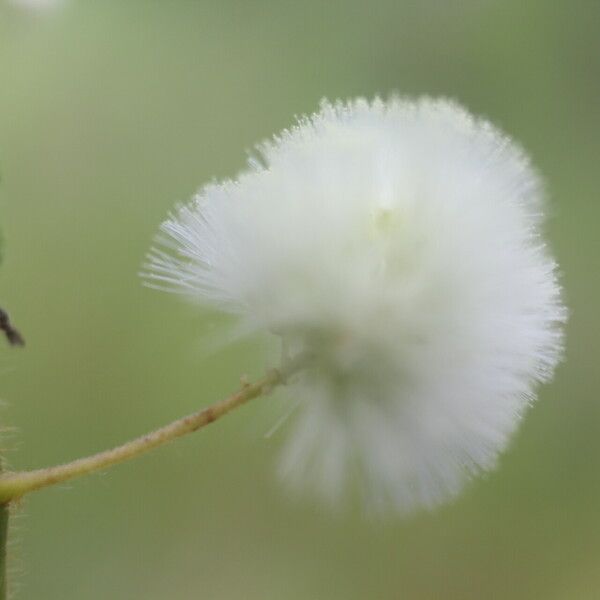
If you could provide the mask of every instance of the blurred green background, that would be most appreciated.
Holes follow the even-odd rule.
[[[263,436],[273,423],[277,398],[246,407],[208,430],[110,472],[32,496],[23,503],[15,520],[11,561],[20,598],[70,599],[425,600],[515,599],[584,600],[600,599],[600,492],[599,315],[600,2],[593,0],[387,0],[375,1],[260,0],[66,1],[41,11],[0,4],[0,220],[7,246],[0,278],[0,299],[28,338],[25,351],[0,350],[1,423],[19,427],[5,442],[13,468],[39,467],[103,449],[188,412],[235,389],[240,373],[258,374],[264,366],[256,343],[245,343],[207,357],[202,345],[220,319],[141,285],[136,274],[158,225],[175,202],[188,199],[203,181],[235,174],[253,143],[290,124],[293,115],[315,110],[319,99],[390,93],[450,95],[495,122],[522,142],[547,180],[553,215],[547,231],[561,263],[571,315],[567,361],[528,415],[497,471],[477,481],[452,505],[405,520],[367,521],[360,513],[332,514],[283,494],[272,473],[280,438]]]

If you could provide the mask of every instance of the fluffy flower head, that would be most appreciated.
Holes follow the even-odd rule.
[[[293,484],[307,488],[334,502],[347,487],[359,488],[374,507],[404,510],[433,505],[456,494],[471,473],[492,467],[528,404],[534,399],[536,384],[550,378],[560,357],[562,309],[554,264],[539,233],[544,207],[540,183],[521,150],[500,132],[447,100],[323,103],[319,112],[259,147],[259,155],[236,180],[205,187],[190,204],[181,208],[162,225],[161,246],[149,258],[150,279],[219,309],[238,314],[244,326],[280,335],[291,353],[307,353],[312,363],[294,382],[293,392],[301,405],[281,461],[281,474]]]

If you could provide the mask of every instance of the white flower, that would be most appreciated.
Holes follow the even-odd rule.
[[[285,479],[334,502],[349,488],[359,488],[372,508],[404,511],[434,505],[456,494],[471,474],[491,468],[534,396],[537,383],[549,380],[561,355],[561,324],[565,319],[555,265],[540,234],[544,205],[540,182],[520,149],[503,134],[447,100],[358,100],[343,104],[323,103],[319,112],[259,147],[259,155],[236,180],[208,186],[162,225],[162,248],[149,257],[151,281],[238,316],[247,328],[279,334],[293,351],[310,353],[313,366],[294,380],[293,394],[300,400],[299,414],[280,464]]]

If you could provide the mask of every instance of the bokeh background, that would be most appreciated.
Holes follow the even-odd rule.
[[[16,512],[11,559],[20,598],[74,599],[333,600],[454,600],[507,599],[590,600],[600,598],[600,319],[598,312],[600,242],[600,2],[593,0],[340,0],[72,1],[0,3],[0,218],[6,250],[0,276],[0,298],[28,339],[26,350],[0,349],[1,424],[19,428],[3,441],[13,468],[40,467],[103,449],[188,412],[235,389],[240,373],[259,374],[264,366],[257,340],[209,354],[204,343],[220,325],[218,317],[141,286],[137,273],[159,223],[175,202],[185,200],[208,179],[235,175],[253,144],[292,122],[293,115],[313,111],[320,99],[391,93],[449,95],[496,122],[524,145],[545,177],[553,211],[547,232],[561,263],[571,315],[567,360],[527,417],[496,472],[476,481],[450,506],[406,520],[367,521],[359,512],[332,514],[283,493],[272,474],[280,436],[264,439],[277,411],[277,397],[246,407],[202,433],[107,473],[29,497]]]

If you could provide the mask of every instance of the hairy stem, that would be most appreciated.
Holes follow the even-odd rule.
[[[228,397],[208,407],[173,422],[154,431],[109,450],[65,464],[31,471],[9,472],[0,475],[0,507],[30,492],[108,468],[113,465],[132,459],[184,435],[197,431],[252,399],[267,394],[275,387],[285,382],[288,377],[302,368],[304,361],[300,359],[295,359],[279,370],[273,370],[257,382],[253,383],[243,382],[240,390]],[[0,527],[2,524],[2,513],[0,513]]]

